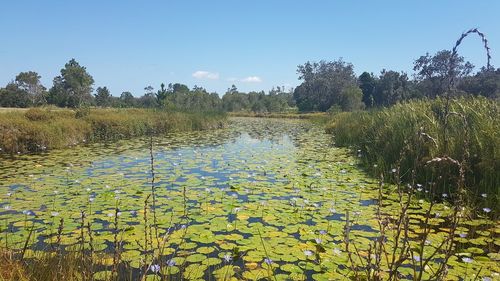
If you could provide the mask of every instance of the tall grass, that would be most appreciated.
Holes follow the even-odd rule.
[[[26,111],[8,111],[0,112],[0,144],[1,152],[9,153],[41,151],[71,146],[84,142],[106,141],[141,136],[148,134],[163,134],[175,131],[185,131],[211,129],[222,127],[226,114],[217,112],[176,112],[158,111],[146,109],[80,109],[76,111],[70,110],[33,108]]]
[[[443,99],[414,101],[398,104],[392,107],[373,111],[346,113],[340,113],[333,116],[326,131],[333,134],[337,145],[351,147],[357,151],[363,164],[371,171],[376,174],[382,171],[387,175],[395,168],[400,165],[402,180],[409,180],[413,171],[417,172],[416,178],[420,183],[435,182],[441,193],[454,194],[460,171],[453,164],[443,165],[446,157],[468,163],[465,172],[466,187],[472,198],[487,194],[491,206],[497,206],[500,182],[500,122],[498,101],[481,98],[461,98],[449,101],[449,117],[445,118],[444,108],[447,101]],[[443,130],[446,122],[447,130]],[[441,161],[441,165],[434,164]]]

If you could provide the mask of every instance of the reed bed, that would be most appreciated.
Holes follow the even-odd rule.
[[[213,129],[223,127],[226,114],[218,112],[174,112],[145,109],[89,109],[67,110],[47,108],[33,108],[28,110],[9,110],[0,112],[0,152],[13,153],[38,152],[48,150],[68,147],[88,142],[108,141],[141,136],[149,134],[161,135],[172,132]]]

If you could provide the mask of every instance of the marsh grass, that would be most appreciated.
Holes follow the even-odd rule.
[[[159,135],[172,132],[214,129],[223,127],[226,114],[219,112],[173,112],[145,109],[107,109],[85,108],[76,110],[45,108],[33,108],[26,110],[6,111],[0,112],[0,152],[11,153],[38,152],[53,149],[69,147],[88,142],[111,141],[147,135],[152,132]]]
[[[433,181],[437,189],[436,194],[448,193],[457,194],[456,184],[459,179],[459,171],[446,157],[461,160],[466,157],[467,166],[464,171],[465,175],[465,183],[471,204],[482,202],[490,206],[497,206],[500,182],[500,157],[500,128],[499,105],[497,101],[480,98],[462,98],[449,100],[450,114],[447,123],[446,142],[443,134],[445,123],[444,107],[447,101],[443,99],[414,101],[398,104],[389,108],[364,112],[340,113],[333,116],[327,128],[328,132],[333,134],[337,145],[350,147],[358,153],[360,161],[375,175],[380,171],[387,177],[398,164],[402,181],[407,182],[412,179],[412,171],[416,172],[415,181],[421,183]],[[488,200],[479,200],[481,194],[488,194]],[[402,150],[404,155],[400,155]]]

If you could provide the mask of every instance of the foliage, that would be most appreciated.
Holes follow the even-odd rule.
[[[237,88],[233,85],[222,98],[222,107],[225,111],[232,112],[237,112],[244,111],[258,113],[284,112],[289,110],[294,104],[291,92],[285,92],[284,87],[272,88],[267,95],[263,91],[259,92],[251,92],[247,93],[239,92]]]
[[[499,154],[500,142],[500,133],[499,105],[497,101],[488,100],[484,98],[462,98],[451,102],[451,114],[448,124],[447,140],[448,146],[445,151],[445,144],[443,129],[445,125],[443,108],[446,100],[441,99],[422,101],[415,101],[398,104],[389,108],[365,112],[349,113],[342,113],[333,116],[327,131],[333,134],[337,144],[343,146],[351,146],[363,155],[362,162],[374,172],[381,168],[388,174],[397,164],[403,152],[404,154],[401,164],[401,172],[403,180],[408,180],[413,170],[419,172],[417,179],[420,182],[434,181],[441,192],[451,194],[455,192],[453,183],[457,181],[458,171],[451,166],[440,169],[441,176],[437,178],[430,178],[436,171],[434,166],[427,161],[445,155],[459,161],[463,160],[464,150],[471,154],[466,160],[468,164],[466,176],[466,182],[472,199],[479,198],[481,194],[491,194],[490,200],[498,200],[500,195],[497,187],[500,186],[500,178],[497,172],[500,168]],[[415,154],[417,148],[425,151],[420,155]],[[402,151],[407,146],[413,149]],[[378,168],[371,168],[374,163]]]
[[[153,133],[158,134],[163,134],[175,131],[180,131],[200,130],[221,127],[225,116],[221,113],[200,112],[196,113],[191,113],[156,111],[143,109],[99,109],[81,108],[76,111],[60,109],[30,109],[25,112],[18,111],[10,112],[0,112],[0,146],[3,152],[11,153],[31,151],[41,151],[72,146],[89,141],[106,141],[145,135]]]
[[[110,92],[107,87],[98,87],[96,90],[97,93],[95,95],[95,104],[98,106],[103,107],[107,107],[111,105],[112,99]]]
[[[343,95],[347,93],[345,89],[357,86],[356,77],[353,70],[353,64],[344,62],[342,59],[329,62],[325,61],[315,62],[307,62],[303,65],[299,65],[297,71],[299,78],[304,82],[296,88],[293,95],[297,105],[300,111],[326,111],[331,107],[335,105],[340,105],[345,99]]]
[[[71,59],[61,71],[61,75],[54,78],[52,87],[49,92],[48,101],[50,104],[54,104],[61,107],[70,107],[74,108],[79,107],[85,104],[90,104],[92,100],[92,87],[94,80],[91,75],[87,72],[86,68],[80,65],[75,59]]]

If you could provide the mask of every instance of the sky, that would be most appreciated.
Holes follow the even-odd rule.
[[[144,88],[149,85],[157,89],[161,83],[182,83],[191,87],[197,85],[222,95],[233,83],[242,91],[267,91],[274,86],[294,87],[300,84],[296,70],[298,65],[310,61],[342,59],[353,64],[358,75],[365,71],[377,74],[383,69],[412,73],[413,61],[427,52],[433,54],[442,49],[451,49],[461,33],[475,26],[487,35],[492,52],[492,64],[500,68],[500,0],[469,1],[455,0],[388,1],[341,1],[219,0],[146,1],[132,0],[107,1],[97,0],[75,1],[52,0],[48,1],[0,0],[0,86],[6,85],[21,71],[37,71],[42,77],[42,83],[49,89],[65,63],[74,57],[95,79],[94,87],[107,86],[115,97],[127,90],[138,96],[144,94]],[[486,65],[486,58],[479,39],[474,36],[466,39],[459,49],[461,55],[478,67]]]

